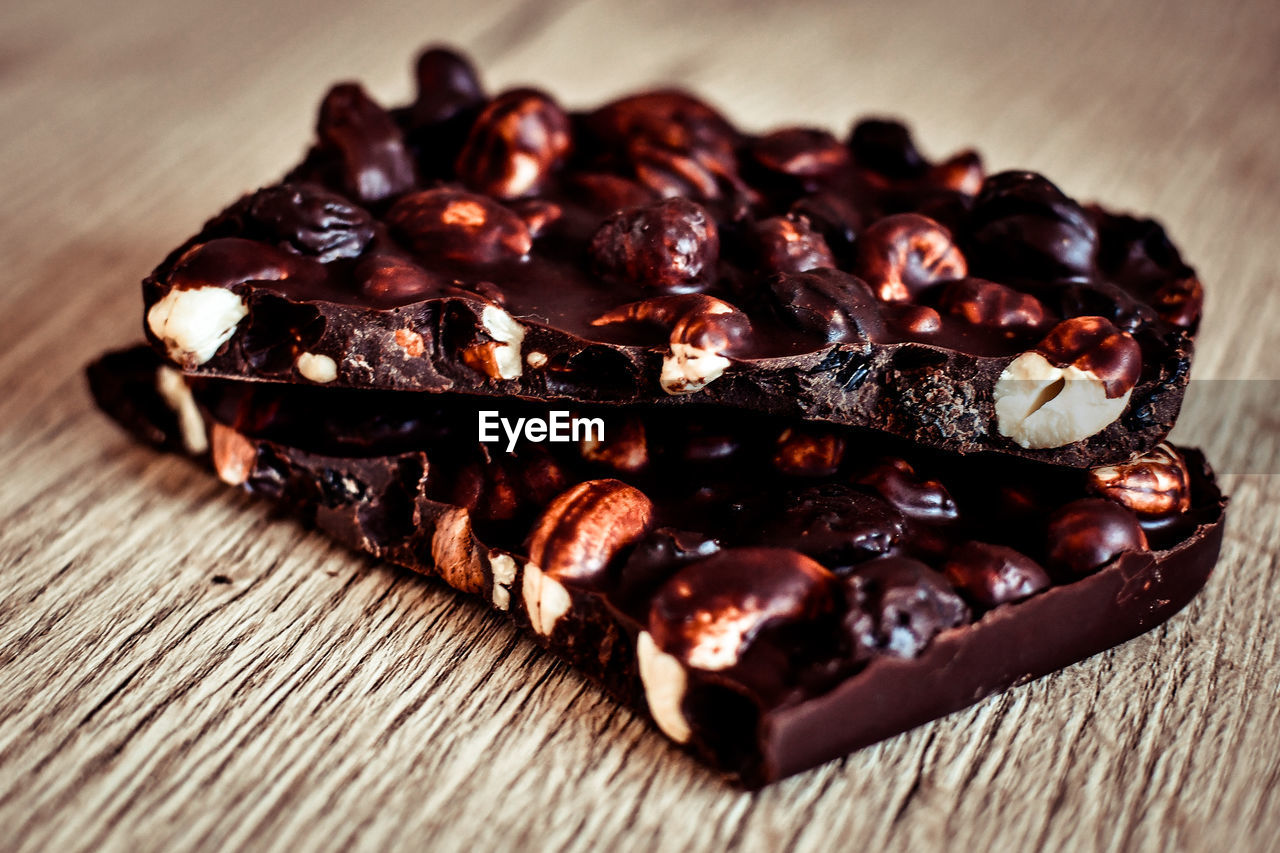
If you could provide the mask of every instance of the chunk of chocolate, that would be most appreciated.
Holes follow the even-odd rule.
[[[1152,449],[1168,432],[1181,405],[1204,287],[1157,223],[1081,205],[1033,171],[986,175],[972,150],[930,162],[901,123],[886,119],[862,121],[845,143],[819,128],[792,127],[757,135],[740,131],[714,107],[683,91],[648,91],[575,114],[535,88],[486,95],[470,62],[445,48],[432,48],[417,61],[418,92],[412,105],[385,111],[354,83],[335,86],[322,104],[315,147],[285,181],[231,207],[156,268],[144,284],[148,338],[183,368],[210,377],[323,382],[336,387],[671,405],[705,404],[880,430],[911,441],[961,453],[992,451],[1077,467],[1121,462]],[[1070,428],[1025,431],[1001,427],[994,389],[1008,370],[1055,326],[1083,317],[1099,317],[1130,338],[1131,395],[1073,420]],[[600,322],[657,296],[703,295],[736,325],[731,348],[708,347],[634,323]],[[319,311],[325,331],[304,353],[305,372],[262,361],[246,338],[265,295]],[[242,259],[237,276],[193,283],[179,261],[189,249],[214,244]],[[264,265],[255,243],[317,265],[309,269]]]
[[[186,379],[142,347],[105,357],[88,368],[98,404],[140,439],[202,458],[223,480],[278,503],[346,545],[428,575],[482,598],[628,704],[649,715],[666,735],[746,785],[757,786],[819,764],[1106,649],[1161,623],[1188,602],[1209,576],[1221,539],[1225,502],[1198,452],[1170,448],[1134,469],[1093,472],[990,457],[967,459],[907,446],[881,435],[835,428],[822,432],[841,453],[819,453],[823,465],[777,464],[779,450],[814,428],[789,420],[718,409],[701,410],[695,430],[685,409],[582,407],[575,416],[601,419],[604,437],[645,435],[646,464],[602,466],[588,443],[521,440],[512,448],[477,441],[477,411],[493,405],[482,398],[201,379]],[[511,400],[501,406],[505,417],[550,418],[544,405]],[[1178,499],[1151,501],[1149,487],[1169,482],[1176,457]],[[1157,510],[1159,523],[1144,531],[1129,503]]]

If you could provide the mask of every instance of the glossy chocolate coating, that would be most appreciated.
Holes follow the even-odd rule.
[[[158,267],[143,285],[148,308],[177,286],[175,260],[195,245],[225,256],[229,237],[288,247],[301,255],[289,276],[219,277],[212,269],[203,282],[242,293],[251,319],[266,296],[308,306],[323,318],[323,332],[306,351],[334,360],[333,386],[683,406],[704,403],[844,425],[866,426],[957,453],[994,451],[1080,467],[1121,460],[1152,448],[1169,430],[1180,406],[1203,296],[1200,284],[1157,224],[1078,204],[1041,176],[1019,171],[982,178],[981,163],[971,151],[932,165],[919,153],[903,125],[883,120],[861,122],[847,141],[813,128],[786,128],[759,136],[740,131],[710,106],[685,93],[661,91],[624,98],[593,110],[565,113],[546,93],[522,89],[487,97],[467,61],[445,50],[425,53],[418,68],[422,88],[413,104],[384,111],[354,85],[339,86],[325,101],[318,143],[285,182],[234,203]],[[991,390],[1004,368],[1064,318],[1104,316],[1134,340],[1122,373],[1137,382],[1124,414],[1094,436],[1053,449],[1025,449],[998,432]],[[670,327],[595,322],[620,307],[672,292],[705,294],[735,308],[751,331],[722,352],[729,365],[711,381],[672,388],[661,383]],[[307,382],[295,363],[255,360],[244,349],[246,322],[197,372],[207,376]],[[499,371],[474,352],[492,341],[481,315],[499,305],[522,330],[512,364]],[[684,205],[705,212],[706,222],[675,222],[641,212]],[[967,276],[990,281],[1008,292],[947,286]],[[475,193],[470,207],[442,205],[443,195]],[[254,322],[259,349],[271,323]],[[298,197],[296,213],[281,205]]]
[[[746,785],[762,785],[927,721],[1136,636],[1179,610],[1205,582],[1218,553],[1225,502],[1200,454],[1183,450],[1192,492],[1186,509],[1147,533],[1147,548],[1124,551],[1090,575],[1035,573],[1059,545],[1053,530],[1061,515],[1099,506],[1088,472],[997,458],[966,459],[938,454],[870,433],[832,428],[847,447],[837,471],[815,481],[773,466],[780,433],[796,428],[794,422],[721,410],[700,410],[696,429],[685,419],[690,409],[638,408],[626,414],[643,425],[649,464],[628,472],[585,456],[580,445],[519,443],[512,453],[476,442],[476,412],[493,404],[481,397],[362,392],[199,379],[191,386],[215,439],[212,463],[228,478],[217,437],[246,455],[230,470],[247,490],[279,502],[342,543],[481,595],[524,627],[532,627],[520,586],[531,532],[574,484],[622,481],[652,500],[652,525],[604,564],[593,563],[590,585],[569,587],[570,608],[551,631],[536,637],[638,710],[648,708],[635,655],[643,631],[682,666],[688,683],[680,707],[689,724],[688,748]],[[103,409],[143,440],[180,450],[179,421],[154,390],[159,361],[149,350],[137,349],[104,357],[89,368],[90,385]],[[1020,571],[953,588],[944,570],[954,563],[982,572],[993,556],[1022,565]],[[905,515],[884,498],[903,494],[905,481],[935,498],[904,500]],[[530,416],[546,409],[512,402],[502,405],[503,417]],[[623,417],[613,409],[583,408],[582,413],[603,418],[608,430]],[[1131,510],[1109,502],[1103,515],[1132,518]],[[555,532],[571,554],[572,530]],[[988,544],[975,560],[973,542]],[[1089,530],[1073,522],[1072,537]]]

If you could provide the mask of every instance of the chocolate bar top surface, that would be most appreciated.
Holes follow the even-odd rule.
[[[513,450],[477,440],[478,412],[492,402],[475,396],[359,392],[211,380],[192,383],[193,400],[210,426],[212,464],[223,479],[287,504],[340,541],[485,596],[551,647],[626,701],[647,711],[668,736],[750,785],[776,779],[962,707],[990,693],[1095,653],[1150,628],[1183,606],[1203,584],[1216,558],[1225,504],[1201,455],[1166,445],[1130,464],[1080,471],[1002,458],[958,459],[864,431],[707,409],[692,429],[681,410],[584,408],[576,416],[602,420],[605,437],[552,444],[517,441]],[[194,449],[173,397],[157,395],[155,357],[137,350],[103,359],[89,374],[100,404],[137,434],[157,444]],[[532,402],[503,413],[509,420],[548,414]]]
[[[919,153],[904,125],[878,118],[859,121],[845,139],[812,127],[748,134],[691,94],[670,90],[641,93],[586,111],[568,112],[544,91],[517,88],[490,97],[465,58],[433,49],[418,60],[418,97],[408,106],[386,111],[353,83],[333,87],[321,106],[315,146],[283,182],[244,196],[168,257],[144,283],[148,339],[186,369],[206,375],[353,387],[618,403],[709,404],[876,429],[962,454],[990,450],[1081,467],[1147,452],[1168,432],[1178,412],[1203,299],[1200,282],[1156,222],[1079,204],[1042,176],[1027,171],[988,175],[973,151],[932,163]],[[1067,428],[1035,431],[997,410],[998,382],[1050,382],[1056,369],[1073,382],[1094,385],[1112,406],[1073,408]],[[1035,362],[1033,375],[1010,367]]]

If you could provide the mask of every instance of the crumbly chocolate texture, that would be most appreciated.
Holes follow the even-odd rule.
[[[649,91],[581,112],[568,112],[546,93],[523,88],[489,96],[465,58],[436,48],[418,61],[419,91],[413,104],[386,111],[353,83],[336,87],[322,104],[316,144],[284,181],[238,200],[166,259],[144,283],[147,338],[173,361],[200,375],[375,389],[473,393],[544,400],[681,405],[704,403],[810,420],[871,427],[911,441],[961,453],[993,451],[1078,467],[1121,461],[1155,446],[1171,428],[1181,403],[1203,300],[1201,284],[1157,223],[1080,205],[1039,174],[1012,171],[988,176],[972,151],[932,163],[918,152],[905,126],[885,120],[861,120],[844,140],[812,128],[788,128],[761,135],[743,133],[713,108],[685,92]],[[1040,415],[1068,423],[1022,427],[1026,406],[998,412],[996,388],[1004,376],[1031,389],[1027,407],[1051,406],[1035,382],[1058,388],[1050,367],[1014,360],[1036,350],[1065,320],[1100,317],[1112,351],[1136,357],[1119,380],[1080,369],[1066,379],[1104,385],[1111,406],[1061,396],[1075,411]],[[1078,365],[1103,363],[1097,354],[1078,352]]]
[[[686,411],[655,407],[631,412],[585,407],[579,415],[604,418],[606,436],[567,444],[520,443],[512,453],[476,441],[477,411],[490,403],[479,397],[332,390],[216,380],[190,380],[211,449],[200,456],[225,480],[279,503],[339,541],[483,598],[628,705],[648,714],[668,737],[747,786],[760,786],[958,709],[1137,636],[1180,610],[1206,581],[1219,551],[1226,503],[1200,453],[1164,445],[1147,462],[1089,472],[996,458],[960,459],[861,431],[712,409],[690,424]],[[185,404],[157,391],[159,358],[142,348],[106,356],[88,369],[98,404],[139,438],[168,449],[192,448],[178,414]],[[546,413],[541,405],[503,405],[505,418]]]

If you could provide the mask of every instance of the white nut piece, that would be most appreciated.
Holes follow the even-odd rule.
[[[177,417],[184,448],[192,455],[201,455],[209,449],[208,436],[204,419],[200,412],[190,388],[182,374],[174,368],[162,365],[157,371],[156,380],[156,388],[162,399]]]
[[[682,395],[697,392],[721,376],[733,362],[724,354],[735,347],[749,328],[748,318],[732,305],[720,299],[702,294],[684,294],[663,296],[624,305],[593,320],[592,325],[599,326],[621,323],[655,323],[669,328],[668,351],[664,356],[658,384],[669,395]]]
[[[568,590],[558,581],[544,573],[537,565],[526,564],[523,577],[522,592],[531,625],[538,634],[549,637],[557,623],[571,608],[571,600]]]
[[[713,351],[703,350],[686,343],[671,341],[669,352],[664,358],[659,380],[661,388],[669,395],[681,395],[697,392],[722,375],[731,363],[729,359]]]
[[[295,365],[300,374],[306,379],[319,384],[325,384],[335,381],[338,375],[337,365],[333,358],[326,355],[307,352],[303,352],[296,358]]]
[[[240,295],[221,287],[205,286],[189,289],[172,289],[149,309],[146,322],[152,333],[163,342],[171,359],[186,367],[194,367],[210,360],[222,345],[233,336],[239,323],[249,312]]]
[[[1001,435],[1011,438],[1023,448],[1034,449],[1056,448],[1093,436],[1118,419],[1128,404],[1133,389],[1108,399],[1104,382],[1092,372],[1072,365],[1056,366],[1039,352],[1029,351],[1015,358],[1002,373],[994,388],[994,402],[998,429]]]
[[[508,380],[518,378],[523,374],[523,363],[521,349],[525,333],[524,328],[506,311],[496,305],[486,305],[481,314],[481,322],[486,332],[493,338],[497,345],[493,350],[493,359],[499,378]]]
[[[682,709],[682,704],[687,687],[687,675],[683,666],[677,658],[660,650],[648,631],[641,631],[637,640],[637,659],[639,672],[652,718],[667,736],[678,743],[687,743],[693,734]]]
[[[517,567],[514,559],[509,555],[498,553],[492,553],[489,557],[489,561],[492,580],[492,592],[491,596],[494,606],[500,610],[507,611],[510,607],[510,588],[516,577]]]
[[[221,480],[228,485],[239,486],[246,482],[252,473],[257,459],[257,450],[253,443],[245,436],[231,428],[216,422],[211,425],[210,437],[212,461],[216,472]]]

